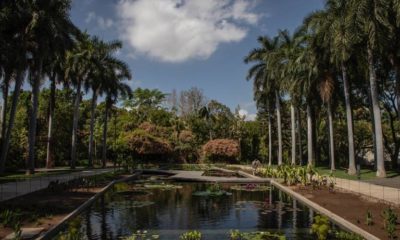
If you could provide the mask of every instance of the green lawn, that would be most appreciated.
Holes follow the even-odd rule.
[[[348,175],[344,169],[336,169],[338,170],[334,171],[334,175],[338,178],[340,178],[352,180],[358,180],[358,176],[356,175]],[[376,172],[370,169],[361,169],[360,178],[361,180],[365,180],[372,179],[376,178]],[[320,174],[329,175],[331,171],[328,167],[316,167],[317,170]],[[388,178],[395,177],[400,175],[400,172],[389,170],[387,172],[387,176]]]
[[[7,173],[0,176],[0,183],[4,183],[17,181],[21,181],[34,178],[43,177],[61,174],[69,173],[75,171],[80,171],[78,170],[73,170],[63,169],[58,171],[44,172],[38,172],[33,175],[26,175],[25,173],[21,172]]]

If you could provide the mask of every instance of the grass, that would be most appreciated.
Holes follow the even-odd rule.
[[[81,171],[79,170],[73,170],[65,169],[61,169],[59,170],[55,170],[47,172],[37,172],[33,175],[27,175],[23,172],[19,172],[7,173],[0,176],[0,183],[3,183],[20,181],[42,177],[45,177],[55,175],[70,173],[76,171]]]
[[[361,169],[360,172],[360,177],[359,179],[357,175],[348,175],[345,169],[336,169],[334,172],[334,176],[338,178],[341,178],[351,180],[367,180],[377,178],[376,176],[376,172],[372,169]],[[331,172],[330,168],[326,167],[316,167],[317,171],[321,174],[325,175],[329,175]],[[400,172],[391,170],[387,170],[387,178],[390,178],[395,177],[400,175]]]

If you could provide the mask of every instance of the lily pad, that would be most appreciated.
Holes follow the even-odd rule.
[[[133,190],[129,191],[125,191],[117,192],[117,194],[125,196],[143,196],[152,194],[151,192],[145,191],[136,190]]]

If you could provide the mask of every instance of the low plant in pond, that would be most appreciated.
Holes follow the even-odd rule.
[[[243,233],[238,230],[231,230],[230,235],[230,240],[285,240],[286,238],[284,235],[275,233],[265,232],[257,232]]]
[[[144,230],[139,230],[137,231],[131,235],[127,237],[122,238],[122,240],[149,240],[154,239],[152,240],[159,239],[160,236],[156,234],[150,234],[148,231]]]
[[[235,185],[230,187],[231,190],[244,191],[266,191],[270,189],[270,186],[259,184],[249,183],[247,184]]]
[[[331,230],[330,228],[330,224],[329,219],[325,216],[318,215],[314,217],[314,221],[311,227],[311,232],[315,234],[317,236],[318,240],[326,240]]]
[[[197,231],[193,230],[195,231],[190,231],[185,233],[180,236],[180,240],[200,240],[202,239],[202,235],[201,232]]]
[[[207,187],[206,191],[198,191],[193,193],[192,195],[195,196],[213,197],[228,196],[232,195],[233,194],[226,191],[221,188],[220,184],[216,183]]]

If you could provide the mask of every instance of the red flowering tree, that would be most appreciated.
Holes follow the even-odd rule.
[[[231,139],[214,139],[216,140],[211,140],[204,145],[202,149],[204,157],[208,160],[213,161],[233,162],[237,161],[239,156],[240,150],[238,141]]]

